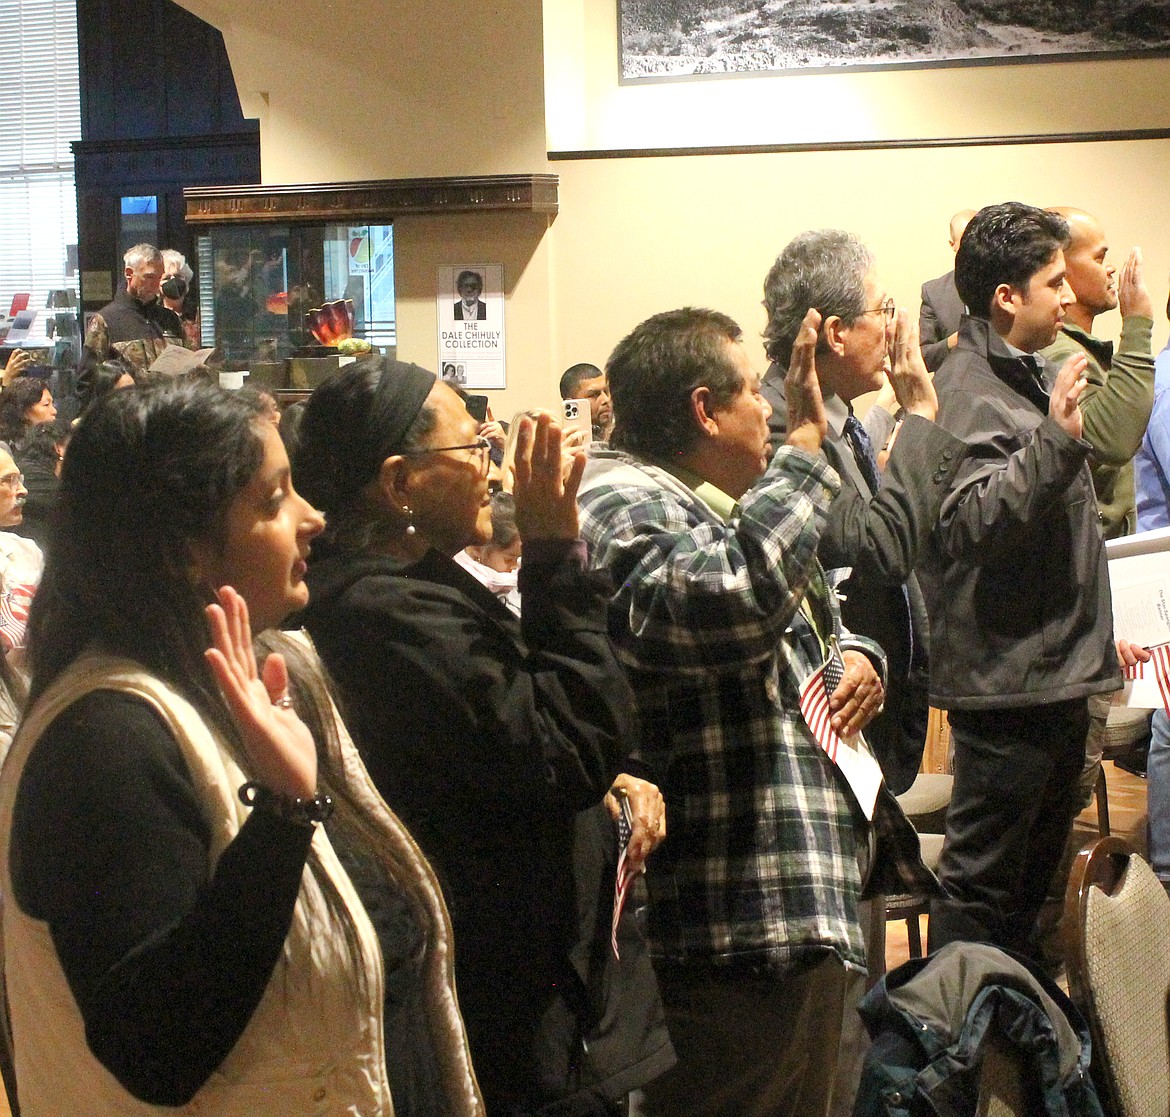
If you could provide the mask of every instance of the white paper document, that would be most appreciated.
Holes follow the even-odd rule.
[[[1106,542],[1113,611],[1114,636],[1148,648],[1170,643],[1170,529],[1158,529]],[[1152,661],[1146,665],[1141,678],[1125,682],[1124,704],[1136,708],[1161,708],[1163,703]]]

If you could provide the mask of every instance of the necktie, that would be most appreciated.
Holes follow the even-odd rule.
[[[844,423],[844,432],[850,443],[856,461],[870,488],[871,495],[875,495],[880,488],[881,478],[872,442],[860,421],[851,412]],[[906,588],[902,586],[902,593],[904,604],[904,619],[910,644],[910,656],[912,659],[914,644],[913,619],[909,604]]]
[[[849,442],[858,465],[869,486],[872,493],[876,493],[880,487],[881,481],[876,457],[871,439],[858,419],[851,412],[844,422],[844,433]]]

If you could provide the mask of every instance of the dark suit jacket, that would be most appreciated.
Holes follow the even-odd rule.
[[[953,271],[921,285],[920,340],[924,361],[930,371],[937,371],[950,350],[945,340],[958,330],[965,308],[955,286],[954,275]]]
[[[486,304],[481,300],[477,300],[476,309],[475,320],[486,320]],[[463,307],[462,299],[454,303],[454,317],[456,321],[460,321],[464,320]]]
[[[965,444],[935,424],[916,416],[907,416],[894,445],[877,495],[872,494],[846,439],[830,428],[821,452],[841,477],[841,491],[830,507],[828,521],[817,550],[824,568],[852,567],[853,573],[840,587],[842,621],[850,631],[876,639],[888,656],[889,678],[884,712],[864,730],[889,786],[896,795],[909,787],[919,767],[926,736],[928,670],[926,613],[913,571],[934,525],[958,463],[968,455]],[[783,401],[783,371],[773,364],[760,387],[774,410],[769,422],[774,450],[783,442],[787,409]]]

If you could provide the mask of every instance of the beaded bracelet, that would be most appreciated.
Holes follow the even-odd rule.
[[[239,799],[246,805],[275,815],[297,824],[308,825],[325,821],[332,816],[334,805],[331,796],[320,794],[307,798],[296,798],[278,794],[254,781],[248,781],[239,790]]]

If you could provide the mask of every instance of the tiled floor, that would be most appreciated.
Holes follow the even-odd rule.
[[[1111,832],[1134,845],[1144,856],[1146,852],[1146,828],[1147,806],[1145,781],[1122,770],[1107,761],[1105,766],[1108,789]],[[909,958],[906,921],[887,922],[887,968],[892,969]],[[1099,830],[1095,806],[1080,814],[1075,825],[1074,833],[1082,845],[1097,836]],[[923,916],[920,920],[922,939],[926,943],[928,918]]]

